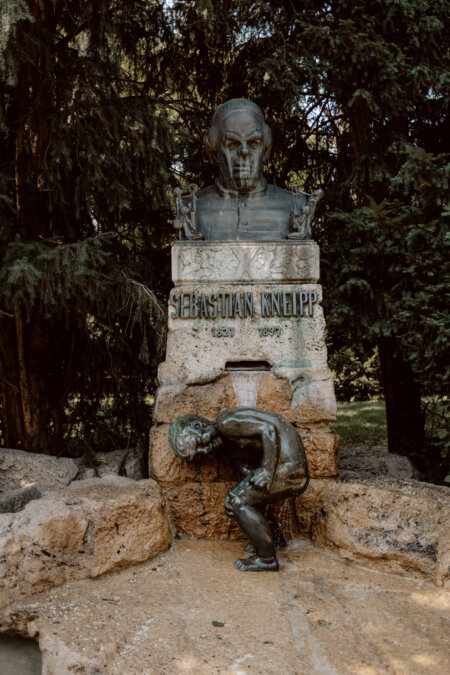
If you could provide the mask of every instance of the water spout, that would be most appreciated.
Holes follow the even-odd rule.
[[[254,371],[246,371],[244,372],[232,372],[231,377],[232,383],[236,397],[236,401],[237,407],[255,407],[257,399],[260,381],[263,374],[262,372]]]

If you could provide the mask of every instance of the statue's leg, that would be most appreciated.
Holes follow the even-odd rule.
[[[279,568],[270,526],[259,510],[266,502],[268,495],[260,490],[256,490],[250,483],[247,477],[229,493],[226,504],[228,513],[233,515],[253,546],[256,554],[246,559],[239,559],[234,565],[242,571],[261,571],[266,570],[275,571]]]

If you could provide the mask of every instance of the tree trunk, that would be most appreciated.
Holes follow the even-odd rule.
[[[404,359],[398,349],[396,341],[391,338],[381,338],[378,344],[378,348],[382,373],[385,401],[389,452],[400,454],[409,457],[421,471],[427,471],[426,461],[424,457],[425,436],[424,429],[424,416],[421,406],[420,388],[414,378],[411,366]]]
[[[3,443],[6,447],[25,449],[27,435],[24,422],[17,355],[15,347],[15,332],[14,319],[3,318],[0,323],[2,339],[0,345],[0,373],[1,395],[1,411]]]
[[[30,240],[43,240],[51,234],[51,223],[48,208],[47,162],[51,139],[50,122],[53,102],[51,83],[51,62],[52,10],[51,3],[29,0],[30,11],[34,19],[30,25],[29,38],[24,47],[27,58],[23,60],[22,67],[18,77],[15,149],[15,174],[17,229],[23,241]],[[7,309],[15,316],[1,319],[0,364],[2,404],[2,428],[5,444],[11,447],[46,453],[50,452],[49,435],[52,405],[56,392],[52,391],[57,382],[54,346],[50,341],[46,321],[36,312],[27,320],[22,306]]]
[[[2,343],[0,351],[0,365],[2,404],[1,412],[3,439],[6,446],[31,451],[49,454],[51,450],[49,443],[50,401],[54,395],[52,388],[55,379],[49,371],[49,353],[44,322],[40,317],[36,317],[26,324],[20,311],[17,307],[14,319],[2,321]]]

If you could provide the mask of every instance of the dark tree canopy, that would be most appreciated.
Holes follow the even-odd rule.
[[[69,439],[81,424],[86,435],[90,429],[110,433],[109,417],[121,418],[133,437],[147,426],[148,406],[142,406],[152,381],[157,354],[155,329],[164,312],[155,294],[163,290],[167,274],[164,221],[167,211],[165,191],[172,153],[172,127],[158,98],[167,86],[158,53],[166,38],[161,6],[158,2],[60,1],[10,0],[3,9],[6,31],[2,41],[0,93],[1,146],[0,257],[0,374],[2,390],[2,429],[4,444],[47,452],[61,452],[64,438]]]
[[[14,446],[55,451],[79,433],[101,428],[101,419],[115,419],[123,441],[125,427],[135,440],[148,424],[148,396],[152,391],[157,360],[157,321],[168,284],[167,184],[210,183],[213,171],[204,156],[200,140],[214,108],[229,97],[248,97],[260,105],[274,131],[274,151],[266,172],[270,181],[282,187],[295,178],[307,190],[325,188],[315,234],[322,247],[322,269],[331,357],[351,348],[355,358],[369,359],[377,347],[387,408],[389,449],[413,456],[423,470],[445,476],[445,444],[450,438],[442,422],[433,446],[424,438],[424,397],[445,396],[449,389],[448,251],[449,109],[449,16],[447,0],[312,1],[182,0],[171,3],[151,1],[6,0],[0,46],[0,284],[0,366],[3,440]]]

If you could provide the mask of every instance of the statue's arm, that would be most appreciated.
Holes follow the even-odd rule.
[[[263,413],[259,410],[257,415],[252,415],[250,410],[244,414],[246,415],[238,416],[234,410],[221,412],[217,420],[217,425],[219,433],[224,437],[229,439],[244,438],[255,438],[255,436],[259,436],[263,453],[261,465],[258,469],[249,471],[249,479],[251,484],[260,489],[269,491],[274,478],[278,463],[279,451],[279,441],[277,429],[270,419],[262,419]],[[271,413],[266,413],[267,418]]]
[[[251,484],[260,489],[269,491],[274,478],[278,463],[279,453],[279,442],[278,435],[275,425],[266,422],[263,426],[261,434],[261,442],[263,453],[263,457],[261,465],[253,474],[250,480]]]

